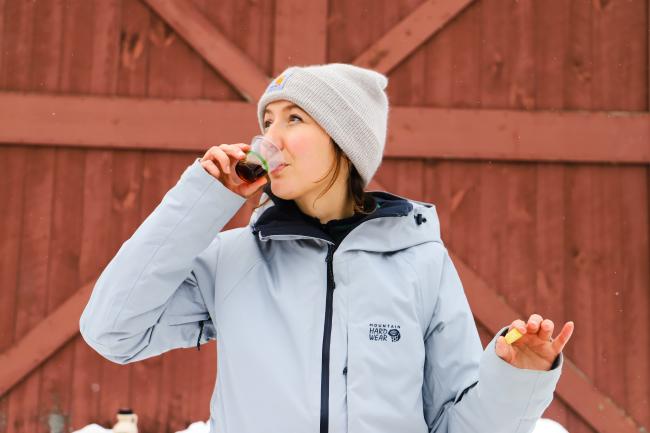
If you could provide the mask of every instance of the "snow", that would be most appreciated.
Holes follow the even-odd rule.
[[[544,418],[541,418],[537,423],[533,433],[568,433],[568,431],[558,423],[552,420]],[[209,422],[199,421],[189,425],[187,429],[176,432],[177,433],[209,433]],[[107,429],[96,424],[91,424],[83,428],[72,433],[112,433],[112,429]]]

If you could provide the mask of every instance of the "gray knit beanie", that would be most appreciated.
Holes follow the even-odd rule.
[[[384,75],[372,70],[348,64],[332,63],[331,64],[289,67],[270,83],[258,103],[258,118],[261,131],[264,132],[264,109],[270,103],[277,100],[287,100],[296,104],[312,117],[340,147],[354,165],[367,186],[381,163],[386,139],[388,108],[388,100],[385,90],[389,79]]]

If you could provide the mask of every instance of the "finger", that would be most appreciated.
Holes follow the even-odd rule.
[[[217,167],[212,160],[208,159],[207,160],[201,161],[201,164],[204,169],[210,174],[218,180],[221,174],[220,171]]]
[[[242,150],[240,146],[227,144],[224,144],[219,147],[224,151],[224,152],[236,159],[242,159],[246,156],[245,155],[244,151]]]
[[[529,334],[536,334],[540,329],[540,324],[542,323],[543,319],[541,315],[537,314],[532,314],[528,320],[527,325],[527,329]]]
[[[511,362],[513,356],[512,351],[513,351],[512,346],[508,345],[504,337],[500,335],[496,342],[496,347],[495,347],[497,355],[503,359],[507,362]]]
[[[550,341],[553,333],[554,328],[554,324],[550,319],[546,319],[544,320],[543,320],[540,326],[539,337],[541,340],[546,341]]]
[[[260,188],[265,185],[268,181],[267,177],[266,176],[262,176],[262,177],[258,179],[254,182],[243,187],[242,192],[247,197],[253,194]]]
[[[572,335],[575,327],[574,322],[570,321],[565,323],[562,329],[556,338],[553,342],[553,347],[558,354],[562,351]]]
[[[220,148],[212,148],[209,156],[214,160],[218,162],[220,170],[226,173],[230,173],[230,160],[227,154]]]
[[[211,154],[214,150],[218,148],[218,146],[212,146],[207,150],[201,160],[202,161],[208,160],[209,159],[213,159],[213,157],[211,155]]]
[[[520,333],[525,334],[527,333],[526,323],[522,320],[521,319],[517,319],[512,322],[512,323],[509,328],[510,331],[512,328],[516,328]]]

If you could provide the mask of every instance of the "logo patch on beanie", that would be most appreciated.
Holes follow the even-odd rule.
[[[288,71],[288,72],[281,74],[270,83],[265,93],[269,93],[275,91],[277,91],[283,89],[286,83],[289,78],[293,73],[293,71]]]

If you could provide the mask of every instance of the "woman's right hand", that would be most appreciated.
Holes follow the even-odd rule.
[[[251,147],[249,144],[241,143],[235,144],[222,144],[218,146],[213,146],[207,150],[200,163],[205,170],[216,179],[229,189],[243,197],[248,198],[257,192],[257,190],[267,183],[267,176],[263,176],[251,184],[246,183],[242,180],[238,183],[233,182],[231,177],[238,177],[234,170],[234,165],[240,160],[245,159],[245,154]]]

